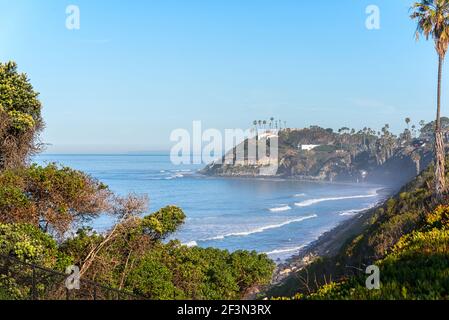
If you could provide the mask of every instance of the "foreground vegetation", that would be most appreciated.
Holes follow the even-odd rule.
[[[313,263],[293,276],[285,283],[271,292],[271,296],[286,296],[298,299],[449,299],[449,200],[446,196],[440,203],[435,202],[430,186],[434,180],[433,167],[430,167],[413,181],[407,185],[396,195],[364,217],[364,228],[363,232],[350,238],[341,248],[336,256],[316,259]],[[381,286],[379,290],[368,290],[365,283],[367,276],[364,271],[369,264],[379,266]]]
[[[427,218],[424,226],[400,238],[391,251],[385,258],[374,262],[380,268],[382,284],[380,290],[367,290],[365,283],[366,276],[354,276],[340,282],[333,282],[322,287],[317,292],[305,297],[309,299],[417,299],[421,300],[436,299],[449,299],[449,206],[445,205],[435,209]]]
[[[109,192],[107,187],[80,172],[50,164],[46,167],[33,166],[15,170],[5,170],[0,176],[0,255],[12,257],[47,268],[64,272],[67,266],[74,265],[80,266],[81,277],[149,299],[241,299],[254,285],[262,285],[270,281],[274,265],[267,256],[245,251],[230,252],[211,248],[189,248],[176,241],[163,241],[183,224],[185,216],[180,208],[169,206],[149,215],[140,217],[145,208],[145,199],[134,195],[122,199]],[[30,296],[30,285],[15,280],[20,272],[13,266],[0,266],[0,297],[14,299],[23,299]],[[101,234],[82,227],[72,236],[63,236],[79,221],[95,216],[107,208],[112,216],[117,218],[117,224],[108,232]],[[46,288],[40,288],[44,293]]]
[[[152,223],[160,224],[161,215],[166,216],[179,209],[169,207],[142,219],[134,219],[118,227],[119,231],[98,255],[84,276],[102,284],[150,299],[240,299],[245,292],[255,284],[262,284],[270,279],[273,266],[269,259],[254,252],[239,251],[232,253],[215,249],[187,248],[175,240],[165,244],[151,237],[151,233],[160,234],[148,225]],[[56,270],[64,271],[67,266],[82,263],[86,253],[105,241],[105,236],[84,230],[79,231],[76,236],[58,245],[55,240],[34,226],[27,224],[0,224],[0,254],[13,256],[25,261]],[[2,270],[0,281],[0,289],[4,298],[15,299],[26,299],[30,297],[30,286],[16,281],[15,275],[21,272],[11,266]],[[40,288],[44,291],[48,288]]]
[[[189,248],[176,241],[166,241],[167,237],[173,233],[184,223],[185,215],[180,208],[170,206],[148,215],[148,200],[146,196],[132,194],[125,196],[117,196],[104,184],[82,172],[53,164],[45,166],[29,165],[30,156],[40,150],[39,135],[44,125],[41,115],[41,104],[26,75],[18,72],[16,63],[0,64],[0,257],[9,257],[55,271],[65,272],[67,266],[75,265],[79,267],[81,280],[86,279],[148,299],[240,299],[254,286],[269,283],[275,265],[267,256],[247,251],[230,252],[211,248]],[[0,259],[0,299],[28,299],[33,294],[46,298],[63,298],[65,290],[57,292],[58,285],[52,279],[38,285],[34,294],[27,279],[31,278],[31,271],[18,264],[7,263]],[[108,214],[115,222],[109,231],[100,234],[82,225],[101,214]]]

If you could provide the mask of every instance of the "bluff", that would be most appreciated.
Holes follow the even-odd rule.
[[[274,170],[267,170],[269,164],[263,158],[252,161],[246,157],[243,161],[225,162],[225,158],[235,157],[237,150],[243,147],[246,155],[249,145],[256,143],[260,136],[247,139],[225,155],[220,163],[214,162],[206,166],[200,173],[211,176],[232,177],[274,177],[309,180],[341,182],[362,182],[390,184],[398,187],[409,181],[429,165],[432,160],[432,136],[424,129],[433,127],[431,123],[424,126],[420,136],[408,129],[398,136],[391,133],[387,125],[379,132],[366,128],[357,132],[353,129],[343,128],[336,132],[316,126],[302,129],[286,129],[269,133],[278,137],[278,167]],[[449,124],[449,119],[445,119],[444,124]]]

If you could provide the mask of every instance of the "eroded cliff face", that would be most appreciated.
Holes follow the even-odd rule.
[[[224,157],[222,163],[211,163],[200,172],[206,175],[228,177],[278,177],[325,181],[366,182],[397,185],[407,182],[428,166],[432,159],[432,142],[425,139],[415,139],[411,137],[396,137],[386,130],[380,135],[370,131],[335,133],[329,129],[324,129],[317,126],[305,129],[295,130],[287,129],[279,132],[279,144],[278,165],[274,168],[269,158],[253,159],[244,158],[243,160],[226,162]],[[254,138],[243,142],[243,148],[246,152],[249,145],[256,142]],[[228,161],[235,154],[236,148],[227,154]]]

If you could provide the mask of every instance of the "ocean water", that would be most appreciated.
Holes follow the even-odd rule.
[[[186,223],[173,237],[190,246],[213,247],[234,251],[240,249],[253,250],[268,254],[272,259],[281,261],[297,253],[301,248],[315,240],[322,234],[365,209],[372,207],[381,199],[376,192],[382,186],[359,184],[333,184],[305,182],[277,179],[241,179],[204,177],[195,172],[203,166],[195,165],[176,166],[171,163],[168,154],[140,154],[117,155],[64,155],[42,154],[33,159],[40,164],[54,162],[84,171],[106,183],[115,192],[121,194],[132,192],[149,195],[150,201],[151,212],[168,205],[175,205],[181,207],[187,215]],[[114,223],[109,216],[103,216],[90,222],[91,226],[98,231],[104,231]]]

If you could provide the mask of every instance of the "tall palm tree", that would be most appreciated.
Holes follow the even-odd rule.
[[[440,115],[441,111],[441,86],[442,70],[444,59],[448,49],[449,43],[449,0],[422,0],[416,3],[412,7],[413,12],[410,17],[417,21],[416,37],[418,41],[420,35],[422,35],[427,39],[432,38],[435,44],[435,48],[438,55],[438,75],[437,98],[437,110],[435,130],[435,194],[436,198],[440,200],[446,188],[445,181],[445,150],[442,132]]]
[[[408,117],[404,119],[406,120],[405,121],[407,125],[407,129],[409,129],[409,125],[411,121],[412,120]]]

